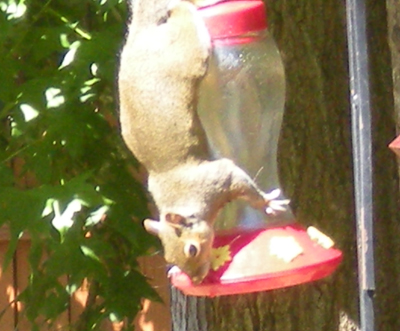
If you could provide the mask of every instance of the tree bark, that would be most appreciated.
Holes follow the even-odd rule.
[[[391,52],[392,74],[393,80],[393,87],[394,103],[397,126],[399,129],[400,123],[400,52],[400,3],[396,0],[387,0],[388,22],[388,36],[389,44]]]
[[[297,221],[306,226],[314,225],[333,238],[344,254],[344,261],[334,275],[321,281],[285,289],[253,294],[205,299],[186,298],[174,289],[172,294],[173,330],[228,331],[305,331],[338,330],[343,331],[358,330],[357,258],[354,213],[350,126],[349,85],[346,41],[345,10],[344,2],[329,0],[285,0],[267,2],[270,27],[281,51],[287,75],[287,99],[279,149],[279,161],[282,185],[286,195],[290,197]],[[387,144],[395,137],[395,128],[389,48],[387,42],[387,24],[385,2],[369,0],[367,4],[368,18],[371,78],[371,97],[373,128],[375,236],[375,246],[377,289],[375,298],[376,320],[376,330],[385,331],[400,330],[400,321],[398,314],[400,302],[399,268],[400,238],[399,218],[397,214],[398,180],[394,155],[387,149]],[[177,302],[185,302],[186,311],[182,311]],[[400,50],[400,36],[397,45]]]

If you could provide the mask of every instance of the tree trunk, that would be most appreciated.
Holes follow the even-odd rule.
[[[281,137],[279,162],[281,173],[281,182],[285,192],[291,199],[297,221],[307,226],[314,225],[333,238],[344,254],[344,261],[334,275],[321,281],[285,289],[253,294],[204,299],[186,298],[174,289],[172,295],[172,303],[174,331],[236,331],[309,331],[334,330],[347,331],[359,329],[358,323],[357,257],[354,212],[350,125],[349,86],[344,2],[329,0],[286,0],[282,1],[269,1],[268,12],[270,27],[280,48],[285,65],[287,78],[287,101]],[[367,4],[370,54],[373,132],[374,170],[375,245],[377,288],[375,299],[376,319],[376,329],[382,331],[400,330],[399,308],[400,302],[400,285],[398,281],[400,254],[400,236],[399,219],[397,215],[398,185],[395,158],[387,148],[387,144],[394,138],[395,132],[389,48],[387,44],[387,25],[385,2],[369,0]]]
[[[387,0],[388,20],[388,33],[392,64],[393,84],[394,104],[395,110],[396,120],[398,127],[400,124],[400,53],[400,9],[399,2],[395,0]]]

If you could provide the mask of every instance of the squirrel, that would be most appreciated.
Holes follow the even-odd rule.
[[[195,1],[175,0],[130,0],[131,15],[125,44],[121,50],[118,84],[121,132],[126,145],[148,172],[148,189],[159,211],[159,221],[148,219],[144,221],[145,230],[161,238],[165,260],[187,274],[195,285],[200,283],[209,272],[212,246],[214,235],[213,224],[220,209],[231,200],[240,198],[248,201],[250,205],[267,213],[285,209],[286,200],[275,200],[277,193],[264,193],[249,176],[229,159],[212,159],[206,135],[196,111],[198,84],[206,74],[211,48],[211,40],[205,24],[196,10]]]

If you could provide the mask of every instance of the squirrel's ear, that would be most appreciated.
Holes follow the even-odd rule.
[[[167,213],[165,216],[165,219],[168,224],[174,227],[180,227],[184,224],[186,219],[182,216],[178,214],[171,213]]]
[[[160,232],[160,222],[158,221],[153,220],[149,219],[145,219],[147,220],[144,220],[143,224],[147,232],[148,232],[154,235],[158,236]]]

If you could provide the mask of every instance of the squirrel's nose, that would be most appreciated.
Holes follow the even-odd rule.
[[[206,262],[197,269],[195,273],[191,278],[193,284],[196,285],[200,284],[207,275],[209,271],[210,267],[210,263],[208,262]]]

